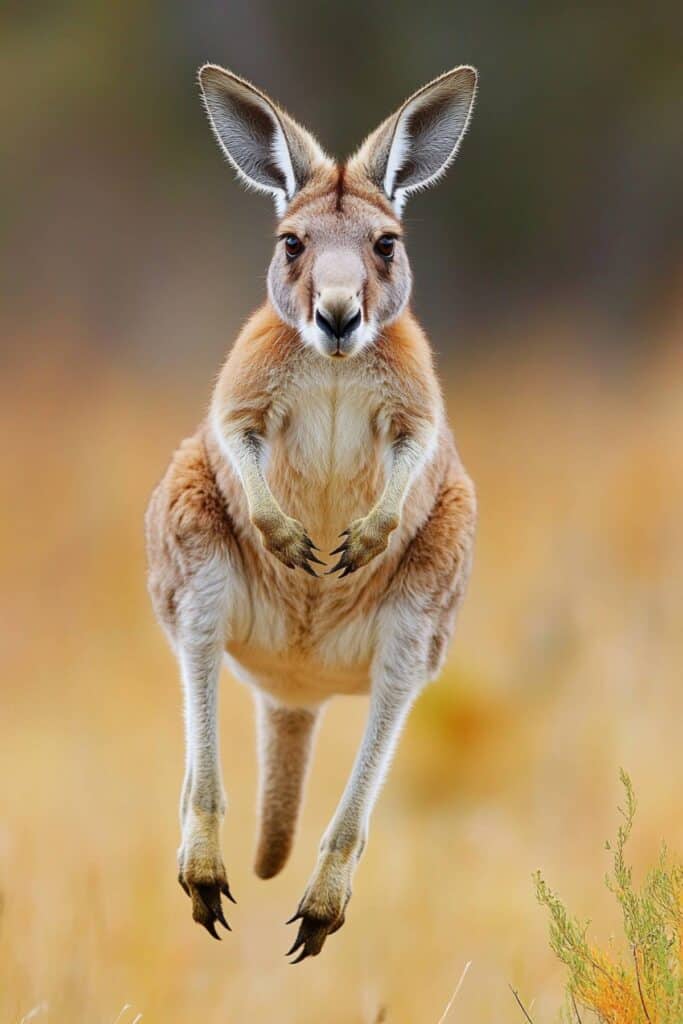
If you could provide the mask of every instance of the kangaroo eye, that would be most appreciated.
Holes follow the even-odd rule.
[[[386,235],[380,237],[375,244],[375,250],[384,260],[389,261],[393,260],[395,245],[395,239],[390,236]]]
[[[288,260],[294,260],[303,251],[304,247],[300,239],[294,235],[290,234],[285,236],[284,240],[285,250]]]

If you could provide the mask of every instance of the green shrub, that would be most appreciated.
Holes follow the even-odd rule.
[[[683,1024],[683,864],[672,859],[663,843],[657,864],[650,870],[641,888],[634,886],[631,868],[625,860],[625,848],[633,826],[636,802],[630,777],[622,770],[620,774],[626,797],[625,807],[620,809],[623,819],[614,845],[607,843],[607,849],[613,853],[613,867],[605,882],[618,900],[622,912],[624,934],[628,947],[620,958],[596,948],[587,938],[587,926],[570,916],[558,896],[549,889],[539,873],[535,875],[537,897],[550,913],[550,941],[553,950],[568,969],[566,1020],[576,1023],[582,1020],[581,1013],[585,1010],[602,1024]]]

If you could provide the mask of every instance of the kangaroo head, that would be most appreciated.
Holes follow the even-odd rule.
[[[298,329],[303,340],[326,356],[350,356],[371,343],[382,327],[398,317],[409,299],[412,277],[401,230],[401,215],[407,197],[439,180],[454,158],[469,121],[478,78],[474,69],[465,65],[449,71],[415,93],[368,137],[356,154],[344,166],[333,163],[314,138],[255,87],[220,67],[206,64],[200,71],[200,83],[209,119],[219,144],[244,184],[274,196],[279,221],[276,246],[267,278],[271,301],[285,322]]]

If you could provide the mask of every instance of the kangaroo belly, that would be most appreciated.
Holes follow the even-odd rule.
[[[363,579],[355,580],[345,596],[337,595],[334,578],[323,578],[310,585],[307,576],[297,600],[289,590],[267,588],[245,580],[238,593],[233,583],[234,601],[226,651],[233,673],[240,679],[290,703],[316,703],[335,695],[367,693],[370,685],[370,669],[377,643],[377,609],[358,608],[358,588],[362,589]]]
[[[243,682],[272,695],[280,702],[294,706],[316,705],[336,695],[359,695],[368,693],[370,685],[370,662],[365,661],[351,665],[334,665],[325,663],[313,654],[302,655],[296,652],[276,652],[251,645],[230,644],[226,652],[227,662],[233,674]]]

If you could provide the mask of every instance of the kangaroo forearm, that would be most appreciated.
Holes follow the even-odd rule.
[[[313,577],[317,576],[310,563],[325,564],[314,554],[315,546],[302,523],[286,514],[279,505],[269,487],[264,474],[266,452],[264,435],[265,413],[261,413],[261,421],[247,410],[234,408],[229,412],[212,416],[213,424],[222,452],[232,465],[242,484],[246,498],[251,522],[259,533],[264,547],[289,569],[301,568]]]
[[[263,470],[265,455],[265,443],[254,417],[228,412],[221,413],[214,409],[212,416],[212,425],[221,450],[236,472],[243,486],[252,520],[256,522],[266,520],[270,517],[282,515],[282,511],[276,501],[267,483]]]
[[[262,439],[248,432],[230,444],[232,460],[242,483],[247,500],[251,519],[254,523],[263,527],[271,519],[281,517],[283,513],[268,485],[263,472],[264,446]]]
[[[427,459],[431,451],[433,442],[431,432],[426,432],[423,436],[402,437],[396,440],[392,447],[392,456],[390,472],[383,492],[373,512],[378,516],[395,525],[399,522],[404,502],[410,486],[417,472]]]

